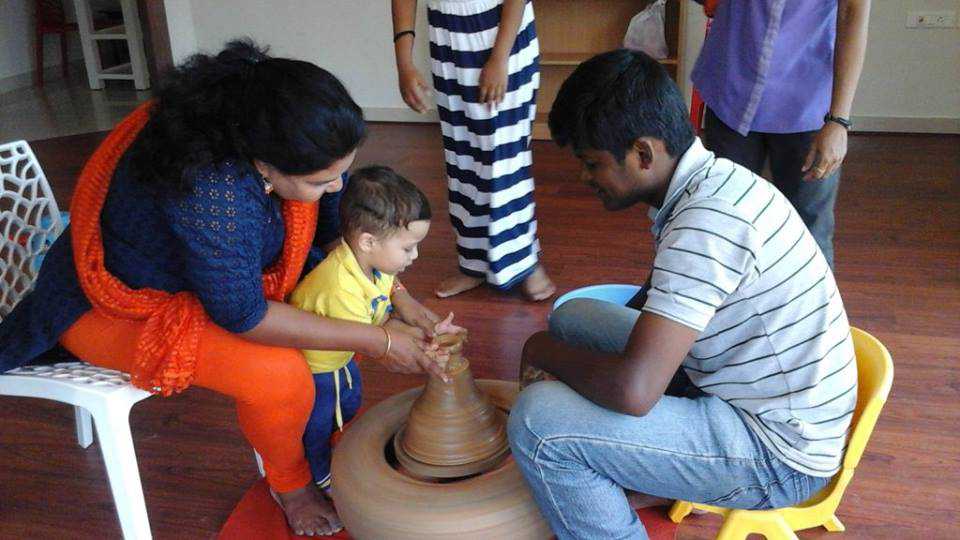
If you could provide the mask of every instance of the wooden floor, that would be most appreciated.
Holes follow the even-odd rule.
[[[889,347],[895,359],[896,377],[890,400],[838,514],[848,528],[842,538],[960,538],[960,277],[960,137],[863,135],[851,138],[838,209],[837,276],[852,324],[874,333]],[[209,538],[215,535],[237,501],[257,477],[251,450],[239,432],[231,403],[225,398],[196,387],[173,399],[152,398],[134,408],[131,421],[152,528],[156,538]],[[119,538],[119,528],[97,444],[84,451],[75,444],[72,409],[54,402],[0,397],[0,538]],[[483,289],[440,302],[429,295],[438,278],[455,269],[451,227],[443,216],[446,204],[439,135],[436,125],[375,125],[358,162],[390,164],[426,190],[438,216],[416,264],[403,277],[409,288],[437,311],[453,311],[472,334],[468,355],[478,377],[514,379],[524,337],[544,327],[549,303],[535,305]],[[545,264],[562,292],[588,284],[611,282],[642,282],[653,253],[645,207],[609,214],[577,179],[577,165],[569,154],[547,142],[536,142],[534,151],[539,223]],[[78,169],[104,134],[90,134],[32,143],[63,207],[67,206]],[[374,364],[363,367],[367,405],[422,382],[420,377],[389,374]],[[714,517],[690,517],[680,527],[680,538],[713,538],[719,522]],[[802,538],[828,537],[823,530],[801,533]]]

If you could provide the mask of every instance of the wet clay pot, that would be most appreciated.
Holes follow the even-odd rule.
[[[553,536],[542,517],[513,459],[509,454],[491,469],[472,476],[440,482],[420,479],[407,473],[394,457],[394,437],[407,420],[413,405],[424,389],[418,388],[398,394],[376,405],[354,421],[344,434],[334,453],[332,468],[334,500],[341,518],[353,537],[361,540],[518,539],[546,539]],[[476,386],[498,412],[507,413],[516,398],[518,386],[515,382],[478,380]]]
[[[465,476],[490,468],[507,453],[506,416],[494,406],[488,397],[480,391],[469,368],[469,363],[462,356],[463,336],[450,336],[456,341],[449,343],[450,359],[445,369],[450,381],[445,383],[436,376],[431,376],[423,392],[413,404],[409,417],[398,438],[397,454],[402,464],[412,471],[423,475],[443,478]]]

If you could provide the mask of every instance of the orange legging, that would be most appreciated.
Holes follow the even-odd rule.
[[[209,322],[200,337],[194,383],[234,398],[240,427],[248,440],[263,458],[267,481],[276,492],[287,492],[303,487],[311,481],[311,473],[304,455],[302,436],[314,402],[314,386],[312,377],[300,350],[256,344],[231,333]],[[135,358],[136,341],[144,322],[110,318],[93,309],[80,318],[61,338],[62,345],[77,357],[97,366],[128,371]]]

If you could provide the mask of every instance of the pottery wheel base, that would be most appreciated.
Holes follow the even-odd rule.
[[[334,479],[332,493],[339,515],[353,538],[360,540],[482,540],[500,539],[546,540],[554,537],[531,495],[515,461],[509,453],[500,465],[486,472],[450,481],[423,481],[401,471],[387,459],[393,452],[393,439],[406,421],[413,403],[422,391],[421,387],[396,394],[374,406],[356,419],[344,433],[333,456],[332,473]],[[477,384],[498,410],[509,411],[518,393],[517,382],[477,380]]]
[[[410,456],[403,448],[402,441],[406,425],[404,424],[393,438],[393,449],[398,462],[407,471],[420,479],[450,479],[468,477],[494,469],[502,463],[509,454],[509,445],[507,445],[490,456],[474,462],[452,465],[438,465],[425,463]],[[506,415],[498,409],[497,414],[504,423],[506,422]]]

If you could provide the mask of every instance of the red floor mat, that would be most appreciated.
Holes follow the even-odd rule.
[[[221,530],[218,538],[222,540],[287,540],[297,538],[308,538],[294,535],[287,525],[282,511],[270,496],[265,481],[261,479],[251,487],[236,507]],[[651,540],[673,540],[676,535],[677,526],[666,517],[666,507],[657,507],[637,511],[646,527]],[[338,539],[350,539],[349,533],[343,532],[327,538]]]

